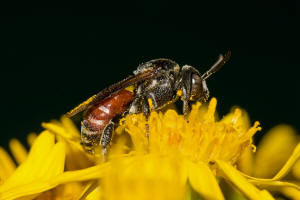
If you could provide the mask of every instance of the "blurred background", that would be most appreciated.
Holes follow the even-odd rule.
[[[141,63],[151,59],[163,57],[173,59],[181,65],[188,64],[196,67],[201,72],[205,72],[216,60],[219,54],[231,50],[233,55],[225,67],[207,81],[211,94],[218,99],[218,110],[221,116],[227,113],[233,105],[238,105],[247,110],[253,123],[256,119],[261,122],[264,133],[278,123],[288,123],[300,131],[299,56],[300,51],[299,34],[299,3],[280,1],[272,1],[263,3],[239,2],[241,4],[213,1],[198,3],[186,0],[184,4],[173,1],[152,1],[147,3],[143,1],[134,3],[114,3],[77,9],[65,8],[46,8],[16,9],[9,11],[3,8],[1,19],[0,46],[1,120],[0,145],[5,146],[13,136],[24,140],[28,133],[41,131],[41,122],[56,119],[87,98],[108,86],[128,76]]]

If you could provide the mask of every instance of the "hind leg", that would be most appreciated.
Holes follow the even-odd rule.
[[[101,152],[103,160],[104,161],[106,161],[107,153],[107,148],[109,145],[112,139],[113,134],[114,130],[115,122],[117,120],[111,120],[108,124],[103,131],[103,133],[101,135],[100,141],[100,145],[102,148]]]

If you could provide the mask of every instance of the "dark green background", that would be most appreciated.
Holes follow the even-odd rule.
[[[1,129],[0,133],[1,145],[6,145],[10,138],[15,137],[23,139],[30,131],[40,131],[41,122],[57,118],[82,101],[104,88],[128,76],[139,63],[155,58],[164,57],[177,61],[180,65],[187,64],[197,67],[201,72],[207,70],[216,59],[219,53],[224,53],[228,50],[232,50],[232,58],[224,68],[207,81],[211,94],[218,98],[218,110],[222,115],[228,112],[233,105],[239,105],[248,111],[252,121],[259,120],[263,128],[263,133],[278,123],[288,123],[300,130],[299,107],[300,109],[299,78],[299,4],[279,1],[251,3],[244,1],[239,4],[213,1],[198,3],[187,1],[183,4],[172,1],[151,1],[151,3],[124,3],[114,2],[109,4],[72,9],[68,8],[46,8],[14,9],[1,18],[0,49],[1,83]]]

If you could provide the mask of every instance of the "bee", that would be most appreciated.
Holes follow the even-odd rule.
[[[81,123],[81,142],[84,148],[90,153],[94,153],[94,149],[98,146],[102,147],[102,153],[105,155],[112,138],[114,130],[118,123],[121,117],[131,114],[143,113],[147,120],[151,110],[158,110],[171,103],[176,102],[180,97],[183,102],[183,113],[186,118],[191,108],[191,102],[195,101],[206,102],[209,96],[209,91],[205,80],[221,68],[230,58],[231,52],[229,51],[224,56],[220,55],[218,59],[207,72],[201,75],[197,69],[188,65],[184,65],[181,69],[177,63],[169,59],[161,58],[148,61],[139,65],[132,75],[117,83],[101,91],[66,114],[67,117],[72,117],[83,112],[83,117]],[[131,86],[135,87],[133,91],[126,90]]]

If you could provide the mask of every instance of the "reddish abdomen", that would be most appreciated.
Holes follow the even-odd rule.
[[[103,100],[97,104],[91,107],[87,112],[84,117],[84,121],[83,122],[85,127],[89,129],[89,131],[101,133],[106,126],[109,122],[111,120],[115,117],[125,112],[128,106],[131,102],[135,94],[127,90],[122,90],[118,92]]]

